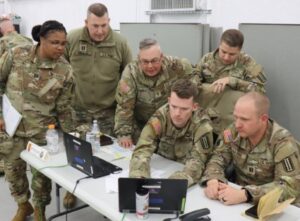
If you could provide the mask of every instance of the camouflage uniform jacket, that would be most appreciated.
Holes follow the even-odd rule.
[[[109,33],[104,41],[97,43],[94,42],[90,39],[87,28],[82,28],[71,31],[68,35],[68,43],[66,47],[65,54],[66,59],[70,62],[74,72],[75,86],[75,95],[73,104],[76,109],[90,110],[95,112],[107,109],[113,109],[115,112],[115,94],[118,82],[121,76],[121,74],[126,65],[131,61],[132,55],[129,47],[125,39],[120,35],[110,29]]]
[[[6,51],[16,46],[20,46],[24,44],[32,44],[32,40],[26,37],[19,34],[15,31],[13,32],[11,32],[4,36],[0,38],[0,56]]]
[[[224,170],[232,161],[236,176],[236,183],[246,188],[250,192],[254,202],[257,202],[261,196],[275,187],[279,187],[284,190],[281,200],[297,196],[300,192],[300,176],[298,182],[294,177],[300,174],[300,149],[296,141],[288,131],[277,124],[276,122],[269,120],[268,128],[265,135],[258,145],[255,148],[251,148],[249,140],[239,136],[238,133],[233,126],[224,131],[222,138],[218,141],[219,143],[213,153],[211,158],[207,164],[206,169],[202,178],[201,183],[204,183],[208,180],[213,179],[217,179],[223,182],[227,182],[224,174]]]
[[[171,122],[168,105],[168,103],[156,111],[154,115],[149,120],[143,130],[132,156],[130,164],[130,177],[150,177],[150,163],[151,157],[154,152],[168,159],[176,161],[185,164],[183,171],[178,171],[171,175],[171,178],[187,179],[189,186],[199,181],[208,158],[213,149],[213,129],[209,117],[200,110],[195,111],[185,127],[178,129]]]
[[[22,137],[30,137],[37,134],[42,134],[46,131],[48,124],[56,124],[58,119],[63,130],[67,131],[71,130],[72,125],[70,109],[72,89],[73,88],[72,71],[71,67],[63,57],[59,58],[57,61],[47,60],[42,60],[37,57],[37,47],[32,45],[26,45],[28,46],[16,47],[4,54],[0,60],[0,80],[5,86],[5,92],[12,104],[22,115],[22,119],[16,132],[16,135]]]
[[[229,86],[231,89],[246,92],[253,90],[258,91],[265,92],[264,86],[266,82],[266,77],[261,66],[256,63],[253,58],[246,54],[241,52],[237,60],[233,64],[227,65],[223,64],[220,59],[218,54],[219,48],[216,51],[206,54],[197,65],[197,67],[200,72],[203,83],[208,83],[210,84],[219,79],[225,77],[229,77]]]
[[[141,129],[142,129],[152,115],[156,110],[167,102],[167,98],[169,95],[171,86],[177,79],[185,76],[191,78],[193,71],[191,64],[187,60],[169,56],[164,56],[163,58],[161,71],[154,77],[149,77],[145,75],[139,65],[138,61],[136,60],[127,65],[127,66],[123,72],[122,77],[118,85],[116,96],[117,106],[115,120],[115,132],[118,137],[127,136],[131,136],[133,132],[133,122],[135,121]]]

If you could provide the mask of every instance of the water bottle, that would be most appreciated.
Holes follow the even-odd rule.
[[[94,138],[94,142],[92,142],[92,145],[94,145],[93,147],[95,151],[98,151],[100,147],[100,131],[99,126],[97,120],[93,120],[93,122],[91,132],[93,134]]]
[[[49,126],[48,124],[48,129],[46,133],[47,148],[50,154],[54,154],[58,152],[59,150],[59,136],[54,124],[50,124]]]

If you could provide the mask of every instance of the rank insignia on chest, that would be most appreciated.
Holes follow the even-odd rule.
[[[208,139],[206,136],[204,136],[200,138],[201,145],[203,148],[204,149],[209,149],[210,147]]]
[[[253,166],[248,166],[247,170],[248,168],[248,173],[252,175],[255,175],[255,167]]]
[[[85,44],[81,43],[79,47],[79,51],[83,53],[86,53],[87,51],[87,44]]]
[[[294,171],[294,166],[292,160],[291,161],[290,157],[288,157],[283,160],[283,165],[286,172],[290,172]]]
[[[230,130],[228,129],[224,131],[223,134],[223,139],[225,144],[231,143],[233,140],[232,134]]]

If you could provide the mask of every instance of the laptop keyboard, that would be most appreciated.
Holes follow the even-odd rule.
[[[121,168],[115,165],[100,158],[93,156],[94,174],[96,175],[100,175],[104,176],[117,171],[122,170]]]

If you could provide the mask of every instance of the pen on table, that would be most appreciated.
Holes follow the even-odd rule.
[[[122,157],[118,157],[111,160],[111,162],[116,161],[122,159],[126,158],[124,157],[126,156],[120,156]]]

